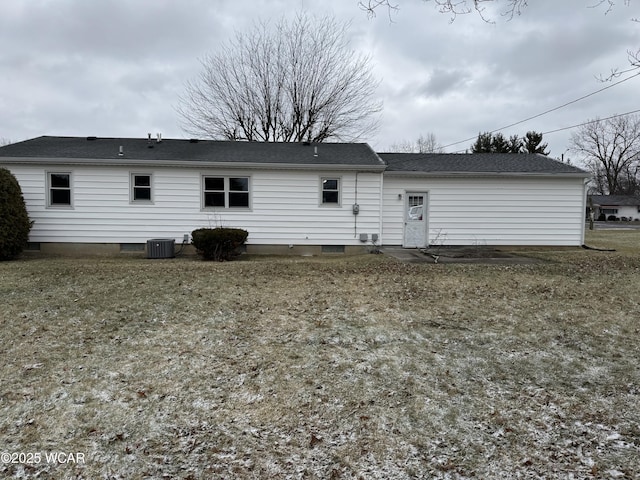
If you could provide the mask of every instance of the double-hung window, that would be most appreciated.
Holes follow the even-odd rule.
[[[47,204],[50,207],[72,207],[71,173],[67,172],[47,172],[47,189],[48,187]]]
[[[203,208],[250,208],[250,202],[249,177],[208,176],[203,176]]]
[[[152,203],[152,174],[131,173],[131,201],[134,203]]]
[[[340,178],[327,178],[321,178],[321,204],[330,206],[332,205],[337,207],[340,203]]]

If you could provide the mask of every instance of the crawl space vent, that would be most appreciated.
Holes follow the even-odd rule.
[[[152,239],[147,241],[147,258],[153,259],[172,258],[176,255],[174,255],[175,239]]]

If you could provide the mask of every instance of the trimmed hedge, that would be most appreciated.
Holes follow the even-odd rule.
[[[29,219],[26,207],[20,186],[14,175],[8,170],[4,168],[0,168],[0,260],[4,260],[13,258],[20,254],[27,245],[28,238],[32,223]]]
[[[238,248],[244,244],[248,236],[248,232],[246,230],[234,228],[225,228],[219,227],[217,228],[203,228],[197,229],[192,232],[192,243],[205,260],[210,260],[223,261],[230,260],[239,254]]]

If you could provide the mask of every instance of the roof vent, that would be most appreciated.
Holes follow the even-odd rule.
[[[162,141],[162,137],[161,133],[157,133],[157,143],[161,143]]]
[[[301,143],[305,146],[309,146],[311,144],[310,141],[304,141]]]
[[[97,139],[97,137],[95,136],[87,136],[86,139],[88,141],[96,141]]]
[[[118,156],[124,156],[123,146],[121,145],[120,144],[119,149]]]
[[[198,143],[199,141],[199,140],[195,138],[192,138],[188,141],[191,143]]]

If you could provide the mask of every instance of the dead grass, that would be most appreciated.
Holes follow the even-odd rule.
[[[640,331],[640,233],[626,232],[589,232],[588,245],[618,249],[614,252],[578,250],[526,252],[552,261],[533,265],[405,265],[380,255],[345,258],[248,258],[232,263],[208,263],[187,259],[156,261],[137,259],[30,259],[0,264],[0,293],[4,300],[0,316],[0,452],[43,452],[39,464],[0,464],[1,475],[16,478],[462,478],[633,478],[640,469],[640,383],[638,335]],[[45,463],[44,452],[84,452],[85,463]]]

